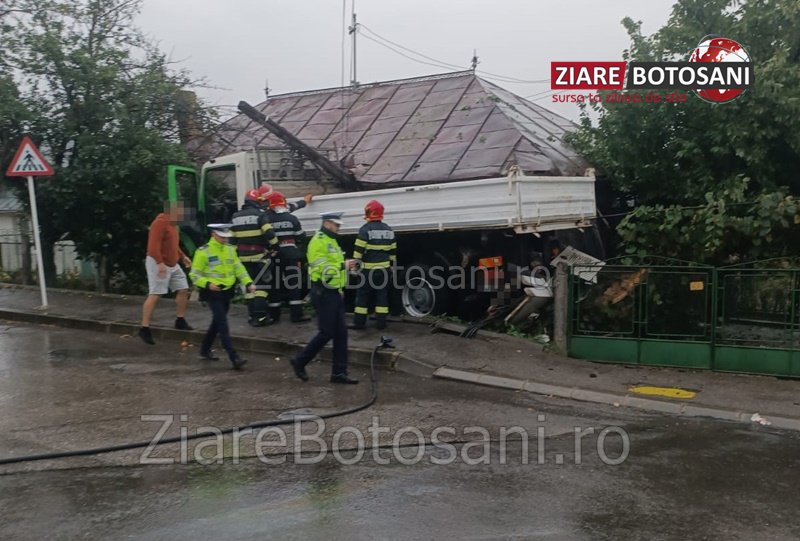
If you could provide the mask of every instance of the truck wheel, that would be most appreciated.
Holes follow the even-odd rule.
[[[425,316],[442,314],[446,311],[449,295],[446,282],[447,276],[442,273],[434,273],[429,265],[417,263],[411,266],[405,273],[402,295],[402,302],[404,310],[409,316],[420,318]]]

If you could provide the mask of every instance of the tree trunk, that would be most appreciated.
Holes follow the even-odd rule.
[[[96,290],[100,293],[108,293],[110,282],[110,278],[108,275],[108,259],[106,255],[101,255],[97,261],[96,268]]]
[[[41,238],[42,258],[45,277],[45,280],[50,287],[56,287],[57,277],[54,246],[55,242],[53,240],[45,238]]]

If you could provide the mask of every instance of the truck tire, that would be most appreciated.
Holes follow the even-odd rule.
[[[420,318],[432,315],[439,315],[446,312],[450,295],[447,286],[447,275],[436,271],[442,267],[432,268],[429,264],[415,263],[406,270],[401,294],[403,307],[406,314],[412,317]]]

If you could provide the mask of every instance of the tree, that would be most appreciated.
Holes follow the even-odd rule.
[[[613,188],[636,205],[616,228],[625,254],[658,254],[714,264],[796,254],[800,245],[796,229],[800,190],[800,99],[796,90],[800,85],[800,4],[794,0],[681,0],[675,4],[667,25],[651,36],[641,35],[641,22],[623,20],[632,44],[624,54],[626,60],[686,60],[701,38],[708,35],[727,36],[745,45],[755,65],[756,86],[734,102],[712,105],[691,94],[685,103],[640,104],[600,103],[583,112],[580,130],[571,137],[571,143],[608,178]]]
[[[147,226],[159,209],[165,196],[165,166],[171,163],[186,163],[190,160],[179,140],[178,114],[185,105],[180,92],[197,84],[185,71],[175,70],[165,56],[133,25],[142,0],[10,0],[12,24],[5,30],[8,46],[5,61],[16,69],[30,110],[29,128],[52,160],[57,176],[40,183],[39,198],[43,241],[47,246],[64,237],[74,241],[79,255],[97,263],[101,289],[106,290],[115,279],[142,284],[142,264]],[[197,124],[205,127],[213,120],[207,108],[196,108]],[[54,274],[51,248],[42,251],[51,258],[44,264],[51,281]]]

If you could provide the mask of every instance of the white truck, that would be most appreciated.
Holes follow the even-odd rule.
[[[243,203],[246,192],[266,181],[291,199],[311,192],[315,196],[311,204],[295,213],[310,234],[320,225],[320,212],[343,211],[342,246],[350,254],[355,235],[363,222],[363,208],[370,199],[378,199],[386,208],[385,220],[398,234],[398,267],[392,310],[416,317],[446,313],[472,320],[481,318],[489,308],[513,307],[513,299],[524,297],[526,288],[518,278],[539,265],[547,265],[562,247],[570,245],[594,255],[602,256],[602,247],[594,223],[596,211],[594,177],[591,171],[582,177],[526,176],[513,169],[504,177],[374,190],[365,190],[349,179],[343,169],[314,149],[307,149],[289,134],[282,133],[289,149],[255,149],[219,157],[204,163],[198,179],[189,169],[176,167],[171,175],[170,196],[197,199],[200,222],[224,221]],[[274,133],[279,129],[269,125],[269,119],[257,118]]]

